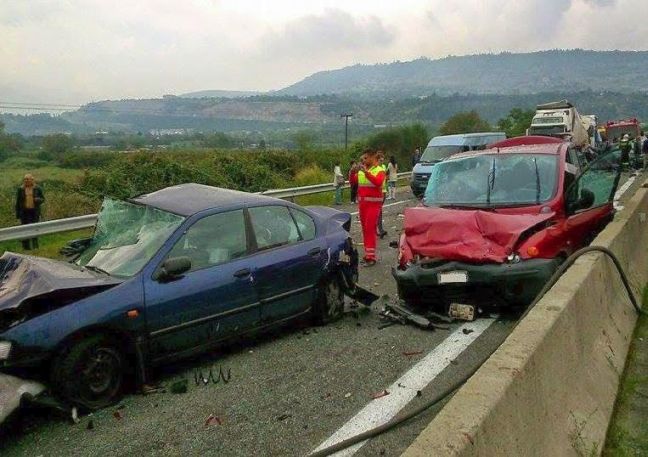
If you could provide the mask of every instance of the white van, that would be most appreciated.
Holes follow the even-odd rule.
[[[433,166],[437,163],[457,153],[475,150],[485,149],[487,145],[507,138],[504,132],[488,132],[486,133],[474,133],[438,136],[431,139],[423,153],[419,161],[415,166],[412,173],[411,187],[414,194],[418,199],[424,195]]]

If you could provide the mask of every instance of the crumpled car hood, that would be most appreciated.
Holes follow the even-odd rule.
[[[119,284],[123,280],[106,275],[99,274],[65,262],[7,252],[0,259],[0,311],[17,308],[28,299],[58,291],[69,289],[90,288],[94,289]]]
[[[433,207],[415,207],[405,209],[404,229],[407,241],[414,255],[475,263],[497,262],[502,263],[513,250],[522,233],[552,218],[554,213],[532,215],[526,214],[505,214],[480,210],[449,209]]]

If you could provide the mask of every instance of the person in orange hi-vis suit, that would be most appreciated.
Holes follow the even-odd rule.
[[[362,166],[358,174],[358,195],[359,215],[362,227],[365,254],[364,256],[365,266],[372,266],[376,264],[376,253],[377,237],[376,233],[378,220],[382,206],[383,200],[383,184],[386,179],[386,174],[384,169],[379,166],[377,151],[370,149],[364,151],[361,160]]]

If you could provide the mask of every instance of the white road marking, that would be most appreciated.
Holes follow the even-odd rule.
[[[622,210],[625,206],[620,205],[618,201],[620,200],[623,195],[631,186],[635,180],[637,176],[630,176],[626,182],[624,183],[622,187],[618,189],[614,196],[613,206],[618,211]]]
[[[406,203],[412,200],[402,200],[397,202],[383,205],[383,208],[385,208],[397,205],[404,203]],[[358,215],[359,213],[357,210],[356,212],[352,212],[349,214],[354,215]]]
[[[314,452],[325,448],[370,429],[388,422],[416,396],[416,392],[423,389],[439,375],[446,368],[484,332],[494,323],[495,319],[482,319],[463,324],[388,388],[389,395],[373,400],[317,448]],[[334,454],[336,457],[351,456],[367,442],[365,441]],[[466,335],[462,332],[468,328],[473,331]]]

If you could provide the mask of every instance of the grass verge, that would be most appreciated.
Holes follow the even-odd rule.
[[[27,251],[23,249],[20,241],[12,241],[0,242],[0,253],[7,251],[45,257],[55,259],[59,259],[64,258],[59,254],[59,250],[67,243],[72,240],[86,237],[91,235],[92,229],[86,229],[84,230],[46,235],[39,237],[39,248]]]
[[[634,333],[633,341],[630,347],[625,369],[618,395],[604,450],[602,455],[612,457],[640,456],[648,455],[648,316],[642,314],[638,320]],[[648,296],[648,287],[645,288],[643,299],[643,307],[647,310]]]

